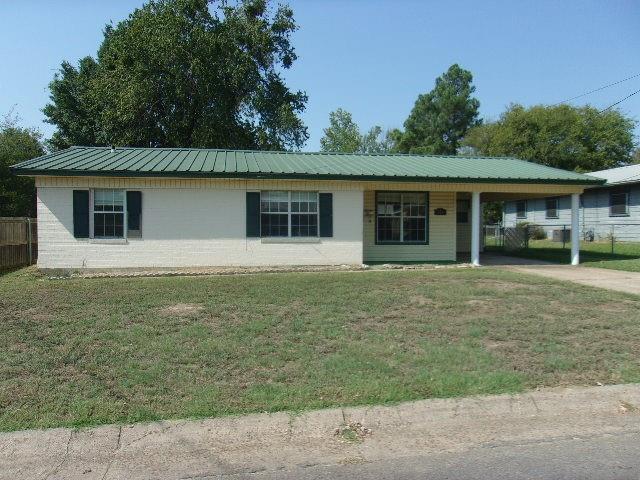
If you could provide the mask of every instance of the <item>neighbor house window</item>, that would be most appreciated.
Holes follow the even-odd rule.
[[[376,238],[378,243],[427,243],[427,193],[417,193],[377,192],[376,221]]]
[[[558,199],[556,198],[547,198],[546,201],[546,218],[549,219],[557,219],[558,217]]]
[[[96,238],[124,238],[125,212],[125,194],[124,190],[105,189],[95,189],[93,197],[93,236]]]
[[[516,218],[521,219],[523,219],[527,217],[527,203],[525,200],[521,200],[516,202]]]
[[[610,216],[627,216],[628,214],[629,192],[610,192]]]
[[[266,237],[318,237],[318,193],[302,191],[263,191],[261,195],[260,209],[261,213],[261,236]]]

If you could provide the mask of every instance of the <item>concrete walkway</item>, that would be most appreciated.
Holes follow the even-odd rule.
[[[547,277],[559,280],[570,281],[575,283],[633,294],[640,295],[640,272],[629,272],[607,269],[580,266],[576,267],[561,265],[554,265],[550,266],[524,266],[512,267],[513,270],[525,273],[530,273]]]
[[[499,453],[509,446],[545,445],[579,439],[620,439],[632,454],[616,458],[626,476],[637,478],[640,464],[634,466],[640,438],[640,385],[619,385],[606,387],[549,389],[525,394],[419,401],[388,407],[329,409],[296,415],[287,413],[265,414],[194,421],[172,421],[78,430],[58,429],[0,434],[0,479],[150,479],[225,478],[328,478],[321,472],[331,472],[334,478],[349,478],[359,470],[373,473],[365,478],[393,478],[394,466],[427,465],[434,458],[477,458],[477,447],[490,448]],[[591,456],[600,454],[598,444],[584,443],[595,451]],[[390,475],[377,475],[385,469]]]

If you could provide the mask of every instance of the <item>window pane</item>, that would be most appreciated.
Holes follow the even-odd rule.
[[[468,223],[469,219],[468,218],[468,211],[457,211],[456,220],[456,222],[460,224],[464,224]]]
[[[424,216],[425,195],[418,193],[410,193],[408,194],[402,194],[403,212],[403,216],[408,217],[413,217]]]
[[[293,214],[291,217],[292,227],[292,237],[314,237],[318,235],[318,218],[317,214]]]
[[[112,191],[113,195],[113,201],[114,211],[123,211],[124,207],[124,191],[122,190],[114,190]]]
[[[279,212],[285,213],[288,212],[288,192],[284,191],[266,191],[261,193],[261,212],[270,212],[274,213]]]
[[[291,212],[317,212],[317,192],[303,192],[295,191],[291,193]]]
[[[104,222],[104,214],[100,214],[96,213],[95,215],[94,213],[94,236],[97,237],[104,237],[105,235]]]
[[[628,212],[627,207],[628,197],[628,193],[612,193],[610,196],[610,209],[611,215],[626,215]]]
[[[558,214],[557,215],[558,200],[556,199],[547,199],[546,202],[546,218],[557,218]]]
[[[399,193],[383,192],[378,194],[377,203],[378,201],[377,210],[378,215],[401,216],[401,194]]]
[[[113,238],[122,238],[124,235],[124,213],[94,213],[94,237]]]
[[[468,214],[469,214],[470,204],[469,200],[457,200],[457,223],[468,223],[469,219]]]
[[[385,242],[389,242],[393,241],[397,242],[400,241],[400,229],[401,221],[400,217],[379,217],[377,227],[378,225],[378,241]]]
[[[288,236],[288,214],[263,214],[261,216],[261,235],[265,237],[284,237]]]
[[[406,242],[424,242],[426,238],[425,225],[425,218],[404,218],[403,223],[403,240]]]
[[[526,216],[526,202],[524,201],[518,201],[516,204],[516,217],[519,218],[525,218]]]

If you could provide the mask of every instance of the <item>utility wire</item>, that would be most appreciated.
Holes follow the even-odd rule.
[[[610,109],[636,94],[640,93],[640,90],[636,90],[636,91],[627,96],[616,102],[604,109],[599,112],[602,113]]]
[[[610,87],[625,82],[634,78],[640,77],[640,73],[637,74],[613,83],[600,87],[582,94],[573,97],[562,101],[552,105],[552,106],[556,106],[563,103],[569,102],[576,99],[589,95],[596,92]]]

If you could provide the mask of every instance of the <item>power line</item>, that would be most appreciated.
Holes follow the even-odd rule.
[[[640,77],[640,73],[626,78],[604,86],[598,88],[562,101],[552,105],[552,106],[556,106],[563,103],[569,102],[576,99],[583,97],[596,92],[627,81],[637,77]]]
[[[640,93],[640,90],[636,90],[636,91],[618,101],[604,109],[599,112],[602,113],[621,103],[627,99],[638,93]]]

